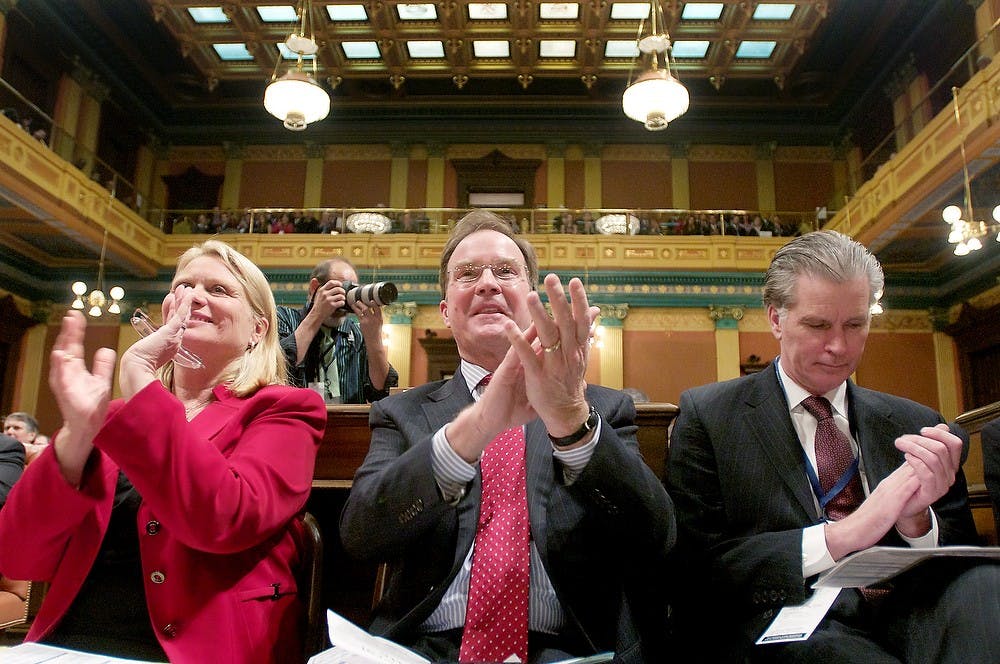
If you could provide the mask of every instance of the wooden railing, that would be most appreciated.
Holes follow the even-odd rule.
[[[998,534],[992,504],[986,488],[984,479],[982,443],[980,432],[984,425],[1000,416],[1000,401],[992,404],[965,412],[956,418],[956,422],[968,432],[970,437],[970,447],[969,456],[964,466],[966,477],[969,487],[969,498],[979,533],[987,544],[998,544]]]

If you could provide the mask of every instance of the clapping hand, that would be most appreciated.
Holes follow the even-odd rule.
[[[82,313],[70,310],[63,319],[61,329],[53,347],[50,358],[49,384],[54,394],[64,422],[53,443],[64,476],[71,485],[78,486],[87,460],[93,448],[92,441],[104,420],[111,394],[116,352],[110,348],[101,348],[95,353],[91,371],[85,364],[83,341],[87,323]]]

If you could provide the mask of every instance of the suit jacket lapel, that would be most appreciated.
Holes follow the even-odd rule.
[[[783,390],[778,380],[776,365],[772,365],[754,376],[752,387],[747,396],[743,419],[758,445],[806,515],[814,522],[819,517],[805,468],[801,444],[792,424]]]
[[[428,394],[428,399],[421,403],[421,408],[427,421],[428,431],[432,434],[445,425],[453,420],[456,414],[474,401],[461,372],[456,372],[452,379],[446,382],[442,386]],[[458,502],[457,509],[457,544],[450,579],[464,562],[465,557],[475,538],[479,513],[481,490],[481,476],[478,472],[468,490],[467,496]]]
[[[852,383],[848,382],[848,405],[851,430],[859,446],[869,491],[873,491],[879,482],[894,471],[901,462],[899,453],[892,443],[899,434],[899,427],[894,423],[892,410],[885,408],[881,408],[878,402],[870,398]]]
[[[546,557],[547,545],[546,538],[549,495],[554,483],[553,472],[552,447],[545,427],[540,418],[528,423],[525,428],[526,449],[527,487],[529,506],[529,516],[532,538],[537,549],[543,558],[543,563],[547,563]]]

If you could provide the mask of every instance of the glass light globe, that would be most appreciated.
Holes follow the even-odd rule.
[[[958,243],[962,241],[963,237],[961,230],[957,229],[953,229],[949,234],[948,238],[948,242],[954,244]]]
[[[101,309],[97,306],[92,306],[88,313],[92,317],[96,317],[94,318],[101,317],[102,313]]]
[[[993,209],[992,213],[992,217],[995,221],[1000,222],[1000,205],[998,205]]]
[[[669,123],[687,111],[689,106],[689,94],[686,88],[665,69],[645,71],[625,90],[622,99],[623,111],[628,118],[644,123],[646,130],[655,131],[665,129]]]
[[[111,305],[108,308],[108,313],[117,315],[121,313],[120,307],[117,301],[113,301]]]
[[[968,247],[964,242],[961,242],[956,245],[955,251],[954,249],[954,254],[958,256],[963,256],[967,255],[971,252]]]
[[[322,87],[310,76],[302,71],[292,70],[267,85],[264,96],[264,107],[272,115],[283,121],[285,127],[293,131],[302,131],[311,123],[324,119],[328,115],[330,108],[330,97]]]
[[[960,207],[956,205],[949,205],[942,210],[942,219],[947,223],[952,224],[961,219],[962,211]]]
[[[110,289],[109,294],[112,299],[116,301],[123,299],[125,293],[123,289],[119,286],[115,286]]]
[[[981,249],[982,245],[979,239],[975,237],[968,239],[966,245],[970,251],[976,251]]]
[[[882,306],[879,302],[875,302],[875,303],[871,305],[870,310],[871,315],[879,315],[885,312]]]
[[[81,296],[86,293],[87,287],[85,283],[81,281],[77,281],[72,284],[71,288],[72,292],[78,296]]]

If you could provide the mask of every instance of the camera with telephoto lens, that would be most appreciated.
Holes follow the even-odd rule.
[[[398,289],[392,282],[379,282],[361,285],[345,280],[342,285],[346,292],[346,305],[340,309],[351,313],[354,304],[359,302],[368,307],[384,306],[393,302],[398,298]]]

